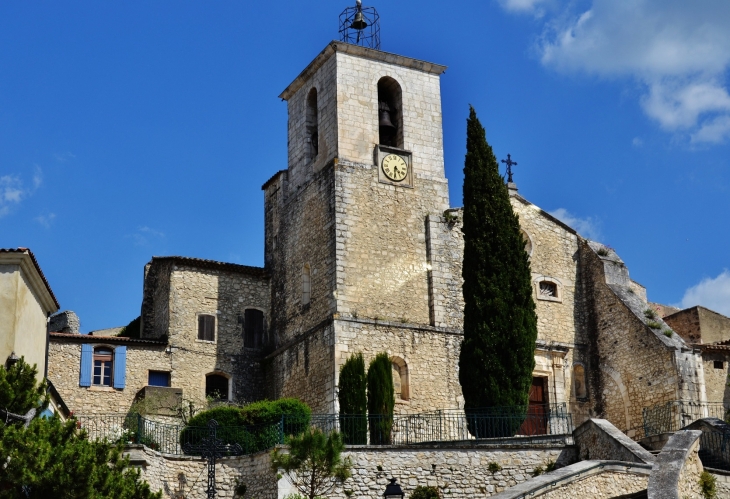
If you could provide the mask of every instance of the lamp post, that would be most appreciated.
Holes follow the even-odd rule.
[[[405,495],[400,486],[397,482],[397,478],[390,479],[390,484],[387,485],[383,496],[386,499],[403,499]]]

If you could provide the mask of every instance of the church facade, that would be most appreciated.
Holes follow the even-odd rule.
[[[444,167],[440,83],[443,66],[345,43],[331,42],[280,96],[288,105],[288,168],[273,175],[263,186],[265,213],[265,265],[261,268],[182,257],[154,257],[145,268],[140,339],[51,333],[49,376],[73,411],[90,412],[125,410],[149,385],[180,391],[180,399],[203,400],[206,395],[244,402],[265,398],[296,397],[308,403],[316,413],[336,413],[339,368],[353,353],[362,352],[367,362],[383,351],[391,357],[398,413],[413,413],[464,407],[457,372],[463,325],[461,210],[450,206]],[[642,424],[642,408],[671,401],[724,402],[728,364],[724,349],[702,350],[686,340],[653,312],[644,288],[630,279],[626,266],[612,249],[587,239],[522,197],[510,183],[510,199],[520,221],[531,263],[538,323],[532,402],[564,405],[578,423],[592,415],[606,418],[633,437]],[[102,367],[109,357],[114,380],[96,375],[97,356]]]

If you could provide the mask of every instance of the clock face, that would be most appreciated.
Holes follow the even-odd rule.
[[[405,160],[400,156],[396,154],[389,154],[383,158],[381,165],[382,165],[382,169],[387,178],[393,181],[400,182],[406,177],[408,170],[408,166]]]

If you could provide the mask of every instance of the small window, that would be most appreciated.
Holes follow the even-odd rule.
[[[316,88],[312,88],[307,98],[306,123],[307,157],[308,161],[315,159],[318,154],[318,116],[317,93]]]
[[[716,361],[718,360],[714,361],[714,368],[717,369],[724,369],[724,361]]]
[[[581,399],[587,398],[587,393],[585,375],[585,370],[583,366],[579,364],[575,364],[573,370],[573,381],[574,391],[576,398]]]
[[[311,272],[309,264],[305,264],[302,273],[302,295],[301,302],[303,306],[308,305],[311,299]]]
[[[198,315],[198,339],[206,341],[215,341],[215,316],[211,315]]]
[[[215,374],[206,376],[206,397],[210,397],[219,400],[228,400],[228,391],[229,379],[223,375]]]
[[[244,315],[244,346],[248,348],[260,348],[263,346],[264,328],[264,315],[262,311],[254,309],[246,309]]]
[[[170,378],[170,372],[154,371],[149,371],[148,380],[148,386],[171,387]]]
[[[541,297],[554,298],[558,298],[558,290],[556,284],[548,281],[541,281],[539,284],[539,292]]]
[[[112,387],[113,359],[113,353],[112,349],[102,347],[94,349],[92,385]]]

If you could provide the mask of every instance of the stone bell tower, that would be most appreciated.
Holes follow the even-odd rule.
[[[448,186],[444,173],[440,78],[446,67],[349,43],[331,42],[281,94],[288,107],[288,166],[264,184],[266,220],[266,265],[272,276],[272,323],[275,339],[268,376],[273,383],[271,396],[297,396],[310,403],[316,412],[336,411],[336,387],[340,364],[353,352],[363,352],[367,361],[383,350],[391,355],[400,408],[406,412],[457,406],[460,393],[457,374],[458,350],[461,332],[461,237],[455,220],[443,218],[449,207]]]

